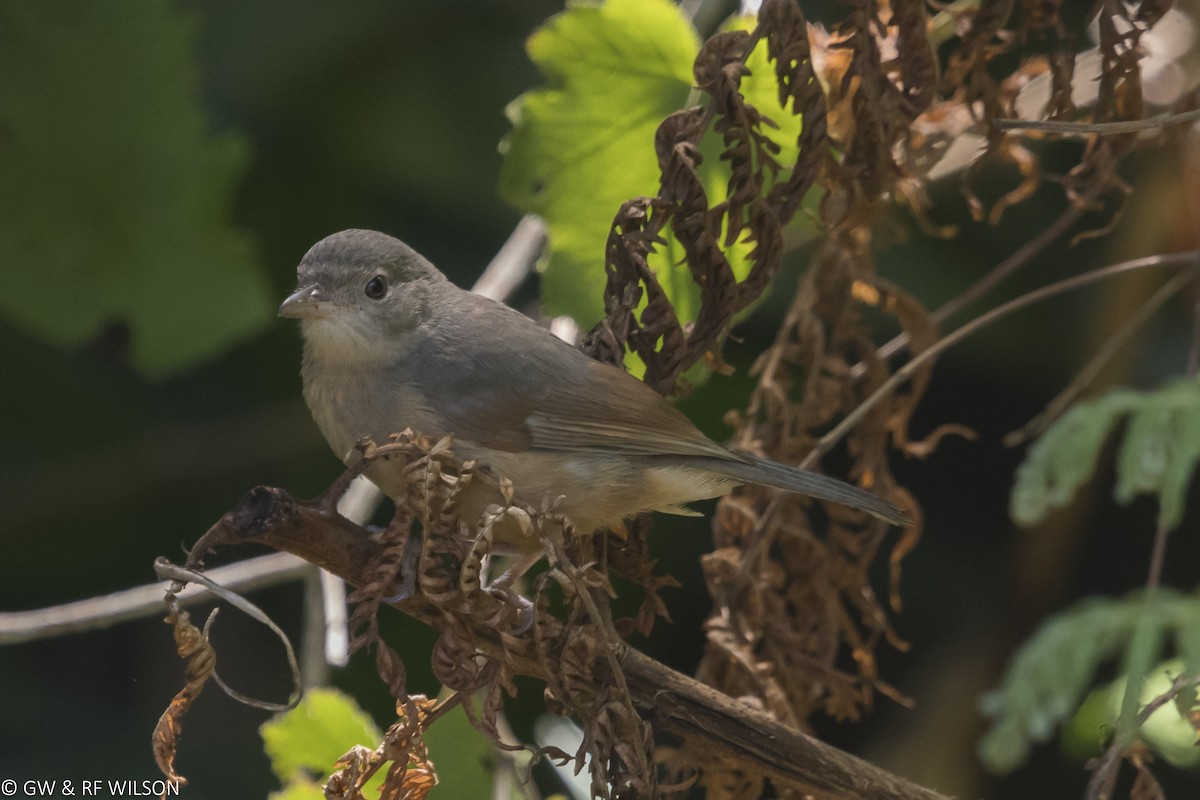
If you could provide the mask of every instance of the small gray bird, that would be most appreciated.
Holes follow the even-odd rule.
[[[688,514],[687,502],[723,495],[739,484],[753,483],[841,503],[901,525],[909,522],[900,509],[871,494],[835,479],[730,450],[710,440],[660,395],[621,369],[595,361],[505,305],[456,287],[427,260],[396,238],[370,230],[347,230],[322,239],[307,252],[297,270],[299,288],[280,305],[279,315],[301,319],[304,346],[302,373],[305,398],[319,427],[336,454],[349,464],[357,441],[367,435],[379,443],[407,427],[434,438],[452,433],[456,455],[488,466],[492,479],[473,482],[461,510],[466,521],[500,498],[495,475],[510,478],[520,499],[537,506],[546,494],[566,497],[561,509],[584,533],[615,526],[640,511]],[[372,465],[367,474],[386,494],[403,494],[399,464],[383,461]]]

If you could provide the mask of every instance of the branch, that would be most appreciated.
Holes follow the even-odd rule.
[[[735,759],[778,782],[818,795],[863,800],[945,800],[944,796],[889,773],[854,756],[783,725],[779,721],[667,667],[632,648],[622,647],[618,653],[637,712],[660,732],[676,736],[701,754]],[[258,543],[294,554],[360,587],[366,582],[383,549],[363,529],[317,502],[300,501],[277,488],[257,487],[211,529],[197,548],[223,544]],[[505,660],[519,674],[545,680],[547,675],[530,636],[502,638],[497,627],[481,626],[473,633],[483,654]],[[445,614],[419,593],[393,605],[401,611],[432,626],[442,622]]]
[[[105,595],[56,606],[25,611],[0,612],[0,645],[10,645],[84,631],[104,629],[123,622],[162,614],[165,582],[160,581]],[[276,553],[212,569],[205,573],[208,577],[228,589],[242,593],[303,577],[312,570],[308,563],[287,553]],[[178,597],[182,606],[213,599],[212,593],[202,585],[190,584]]]

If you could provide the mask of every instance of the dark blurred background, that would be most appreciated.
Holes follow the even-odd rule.
[[[299,496],[317,495],[340,471],[299,397],[299,332],[273,314],[309,244],[342,227],[377,228],[406,239],[462,285],[470,285],[521,217],[496,195],[505,104],[540,81],[522,49],[525,38],[562,4],[545,1],[442,3],[193,0],[171,5],[147,0],[73,16],[75,4],[2,2],[0,8],[0,273],[11,292],[0,310],[4,397],[0,428],[0,609],[19,611],[89,597],[152,581],[155,556],[175,558],[255,484],[278,485]],[[927,460],[897,460],[898,475],[922,502],[927,522],[921,546],[904,561],[903,609],[893,621],[912,649],[883,654],[884,678],[917,701],[913,711],[881,701],[874,714],[856,725],[817,721],[819,735],[917,781],[959,796],[1081,797],[1086,773],[1051,744],[1039,748],[1030,767],[1003,781],[983,776],[973,752],[983,725],[975,709],[978,693],[995,685],[1012,650],[1043,616],[1089,593],[1124,593],[1145,581],[1154,506],[1112,507],[1111,476],[1099,475],[1094,493],[1038,530],[1017,531],[1007,519],[1007,493],[1022,452],[1003,448],[999,438],[1037,413],[1119,321],[1159,284],[1148,274],[1072,295],[1002,322],[943,358],[911,432],[915,439],[950,421],[976,430],[976,442],[949,436]],[[150,620],[0,650],[0,778],[155,778],[149,733],[183,678],[168,627]],[[933,307],[950,298],[1029,238],[1064,207],[1054,185],[1007,213],[998,228],[971,223],[954,179],[934,189],[936,221],[962,225],[959,239],[933,241],[901,213],[881,225],[880,270]],[[1137,190],[1114,234],[1073,247],[1058,243],[995,297],[1007,297],[1093,265],[1196,245],[1197,166],[1169,148],[1130,159],[1123,173]],[[187,718],[177,768],[191,779],[190,798],[262,797],[275,786],[256,730],[268,715],[241,707],[210,687]],[[710,546],[705,520],[661,520],[653,540],[665,568],[685,584],[667,595],[674,618],[638,646],[688,672],[700,655],[706,600],[696,558]],[[779,289],[738,332],[726,355],[737,374],[711,380],[683,408],[718,440],[729,433],[721,414],[744,403],[750,389],[746,368],[772,335],[806,252],[793,253]],[[1172,304],[1114,362],[1104,380],[1150,386],[1183,369],[1191,325],[1187,297]],[[252,695],[283,698],[287,679],[274,641],[231,612],[217,625],[223,677]],[[412,690],[437,691],[426,664],[432,633],[395,615],[386,628],[410,668]],[[386,725],[393,708],[368,659],[360,656],[333,678]],[[254,596],[294,636],[299,636],[302,590],[293,584]],[[1195,535],[1172,539],[1165,582],[1190,589],[1200,557]],[[140,338],[156,330],[196,341],[190,361],[167,365]],[[208,251],[172,234],[186,211],[227,242]],[[524,685],[512,721],[525,736],[541,705],[540,686]],[[1162,766],[1157,771],[1174,798],[1200,795],[1196,777]],[[976,188],[992,199],[1016,183],[1011,169],[983,169]],[[200,129],[195,151],[220,150],[211,167],[186,147],[157,139]],[[193,294],[211,305],[185,326],[169,308]],[[1047,169],[1067,169],[1080,150],[1066,144],[1045,150]],[[169,280],[121,265],[149,251]],[[209,194],[185,202],[176,192],[202,182]],[[1083,224],[1103,226],[1115,203]],[[220,295],[225,285],[242,285],[238,298]],[[1200,519],[1194,502],[1184,532]],[[516,300],[532,302],[532,284]]]

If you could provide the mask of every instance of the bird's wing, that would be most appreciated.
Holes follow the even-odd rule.
[[[487,447],[512,452],[539,450],[566,452],[585,451],[635,455],[675,455],[743,459],[708,439],[681,413],[650,388],[618,368],[596,362],[522,317],[519,321],[509,317],[517,312],[487,304],[474,306],[477,316],[494,317],[495,328],[506,330],[506,337],[486,342],[458,342],[452,332],[429,338],[427,346],[439,348],[439,352],[422,354],[421,363],[438,365],[424,374],[413,376],[428,406],[445,422],[446,432]]]
[[[582,368],[583,378],[555,384],[525,422],[533,433],[536,447],[557,450],[588,450],[637,455],[666,455],[705,456],[729,459],[741,458],[707,438],[679,411],[646,385],[619,369],[590,360]]]

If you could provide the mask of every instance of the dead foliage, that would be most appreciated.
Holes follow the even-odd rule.
[[[809,208],[822,235],[772,344],[752,366],[757,385],[747,408],[734,414],[736,446],[789,464],[831,448],[816,437],[865,401],[892,374],[894,349],[881,353],[870,315],[891,320],[911,357],[937,341],[935,318],[905,289],[876,275],[874,254],[879,223],[899,200],[928,231],[953,232],[929,222],[925,181],[951,147],[970,135],[989,159],[1012,166],[1018,185],[989,205],[972,188],[975,166],[962,170],[963,194],[977,218],[998,222],[1003,209],[1025,200],[1052,176],[1075,208],[1098,208],[1129,193],[1116,169],[1127,152],[1170,133],[1092,135],[1080,149],[1078,164],[1061,177],[1045,175],[1033,146],[1005,130],[1027,85],[1048,75],[1044,118],[1103,122],[1144,117],[1138,42],[1169,8],[1166,2],[1096,3],[1104,68],[1097,98],[1084,109],[1072,98],[1075,46],[1054,0],[983,0],[966,12],[913,0],[853,1],[844,19],[827,30],[809,24],[795,0],[764,0],[753,32],[721,32],[705,42],[693,65],[703,104],[667,116],[654,139],[662,179],[656,196],[632,198],[617,211],[605,248],[607,317],[586,336],[585,347],[595,357],[619,364],[628,348],[646,364],[645,380],[663,395],[677,392],[681,374],[700,361],[722,371],[721,345],[735,319],[761,297],[783,266],[783,229],[802,207]],[[507,500],[473,521],[457,517],[456,496],[477,476],[476,465],[455,463],[448,444],[405,433],[384,445],[362,444],[363,459],[403,459],[410,486],[386,530],[373,535],[369,569],[354,594],[354,648],[373,650],[378,674],[401,703],[401,721],[378,750],[348,753],[328,790],[330,797],[356,797],[364,774],[390,759],[387,797],[421,797],[433,780],[432,764],[418,744],[425,706],[407,694],[403,659],[378,633],[381,606],[393,604],[415,558],[411,591],[440,634],[431,659],[438,679],[462,698],[475,725],[503,748],[498,721],[518,673],[542,677],[549,710],[577,717],[585,733],[579,751],[543,750],[541,756],[588,766],[597,797],[648,797],[697,782],[714,798],[838,794],[816,771],[808,784],[782,775],[733,747],[720,751],[699,743],[693,706],[687,736],[655,751],[654,724],[676,732],[671,696],[630,675],[624,635],[647,632],[667,610],[657,592],[672,583],[647,556],[645,519],[632,523],[628,537],[578,537],[550,497],[537,509]],[[883,642],[903,649],[868,573],[880,556],[891,561],[890,606],[899,608],[899,560],[917,543],[919,525],[895,539],[884,524],[852,510],[747,486],[722,501],[713,525],[716,548],[702,563],[713,606],[699,678],[729,697],[760,726],[796,734],[818,713],[853,721],[869,711],[878,694],[907,702],[879,673],[875,652]],[[888,459],[893,446],[924,456],[936,438],[910,444],[907,425],[930,379],[931,363],[916,372],[903,391],[870,408],[836,453],[851,479],[920,515],[915,501],[894,481]],[[784,164],[766,129],[775,124],[738,91],[754,47],[767,50],[782,105],[802,118],[795,160]],[[501,544],[515,542],[546,551],[550,567],[533,585],[530,607],[485,584],[483,562]],[[681,320],[647,260],[670,230],[702,297],[695,320]],[[729,176],[727,200],[711,203],[697,170],[704,136],[718,137]],[[611,620],[612,573],[641,586],[644,604],[633,620]],[[726,252],[734,240],[752,243],[747,277],[737,280]],[[996,75],[997,57],[1018,54],[1020,63],[1009,76]],[[1142,760],[1138,765],[1140,794],[1155,797],[1155,788]]]
[[[442,709],[426,697],[413,694],[397,704],[398,721],[390,726],[379,746],[373,750],[359,745],[346,752],[334,765],[334,771],[323,790],[327,800],[367,800],[363,789],[376,773],[390,763],[378,795],[379,800],[425,800],[439,780],[422,735]]]
[[[736,701],[645,656],[622,641],[608,609],[612,593],[606,538],[577,536],[549,497],[539,509],[507,501],[487,509],[476,523],[485,534],[470,538],[455,513],[455,498],[468,481],[480,478],[475,465],[458,463],[445,440],[436,442],[407,432],[381,447],[365,441],[359,446],[364,457],[316,501],[298,501],[277,488],[257,487],[215,524],[190,552],[188,568],[195,571],[214,548],[251,542],[290,552],[326,569],[357,587],[358,602],[370,607],[393,606],[436,629],[440,637],[432,657],[435,672],[455,693],[436,707],[396,686],[401,719],[376,748],[354,748],[341,759],[326,789],[330,796],[355,798],[370,778],[390,763],[383,785],[384,797],[421,796],[435,776],[422,734],[448,709],[461,702],[476,725],[500,748],[518,747],[503,738],[498,720],[515,676],[531,676],[544,683],[547,709],[581,720],[586,736],[575,753],[546,747],[538,755],[589,770],[595,795],[621,797],[655,797],[690,784],[696,771],[679,778],[654,747],[652,734],[670,737],[689,758],[721,763],[801,793],[887,800],[944,800],[939,796],[781,724],[752,704]],[[414,571],[406,564],[389,579],[380,572],[392,548],[408,549],[388,532],[369,533],[336,513],[336,502],[350,480],[376,458],[403,459],[409,475],[409,494],[398,499],[396,517],[413,521],[409,542],[419,535],[421,557]],[[507,590],[483,585],[478,564],[498,541],[515,542],[522,537],[535,537],[548,557],[548,570],[535,581],[529,607]],[[388,647],[363,619],[357,647]],[[382,680],[395,679],[395,653],[376,660]],[[478,707],[467,698],[483,697]]]
[[[910,355],[937,341],[934,319],[914,296],[876,275],[873,256],[877,228],[893,199],[907,206],[924,229],[941,236],[954,233],[929,221],[925,182],[951,146],[973,136],[983,156],[962,170],[963,195],[976,218],[997,224],[1004,210],[1029,198],[1049,178],[1061,184],[1073,209],[1100,209],[1113,198],[1117,208],[1100,228],[1082,236],[1103,234],[1115,223],[1129,188],[1116,173],[1121,159],[1135,147],[1161,142],[1170,131],[1089,137],[1081,148],[1077,165],[1061,176],[1044,175],[1036,152],[1000,124],[1018,117],[1021,93],[1041,76],[1050,76],[1042,113],[1048,119],[1142,120],[1141,39],[1168,10],[1169,2],[1096,3],[1102,65],[1098,96],[1082,108],[1073,98],[1076,46],[1057,2],[1000,0],[945,6],[910,0],[852,2],[844,20],[827,30],[806,22],[800,3],[766,0],[752,32],[719,33],[706,42],[695,62],[695,82],[705,102],[665,118],[654,141],[663,178],[657,196],[631,199],[618,211],[606,244],[607,316],[585,339],[585,350],[618,364],[627,347],[646,364],[645,380],[663,394],[678,392],[680,376],[698,360],[722,370],[721,345],[736,317],[760,297],[783,264],[782,229],[804,203],[814,207],[822,237],[773,344],[753,365],[758,383],[748,408],[734,415],[736,445],[785,463],[798,463],[819,445],[816,437],[860,404],[893,373],[866,319],[868,309],[892,318]],[[885,526],[861,514],[750,486],[723,500],[714,524],[716,550],[703,561],[714,610],[705,629],[709,644],[697,677],[733,696],[749,699],[789,725],[802,728],[814,712],[857,720],[880,694],[905,702],[878,674],[874,653],[882,641],[903,648],[867,575],[872,563],[890,548],[892,607],[899,608],[899,560],[917,543],[919,526],[889,545]],[[905,391],[874,407],[840,446],[849,477],[918,513],[915,502],[892,478],[888,454],[892,445],[924,456],[930,445],[909,442],[907,424],[929,380],[932,362],[916,372]],[[765,130],[774,123],[737,91],[749,51],[765,46],[785,108],[803,119],[795,163],[782,163]],[[681,245],[702,299],[694,321],[680,320],[646,260],[668,230]],[[697,174],[702,137],[719,137],[728,174],[728,200],[711,203]],[[756,797],[763,791],[761,777],[709,762],[703,778],[711,797]],[[972,177],[987,160],[1013,166],[1019,183],[989,204],[975,195]],[[735,280],[725,252],[739,235],[754,244],[748,277]],[[940,62],[931,39],[938,24],[950,26]],[[1011,76],[996,74],[999,56],[1020,55]]]
[[[178,656],[186,662],[185,685],[176,695],[160,717],[152,736],[152,752],[158,767],[167,780],[179,786],[187,785],[186,779],[175,771],[174,764],[182,731],[182,720],[215,672],[216,654],[208,640],[190,620],[189,614],[178,606],[175,596],[171,593],[168,597],[168,616],[165,621],[172,626]]]

